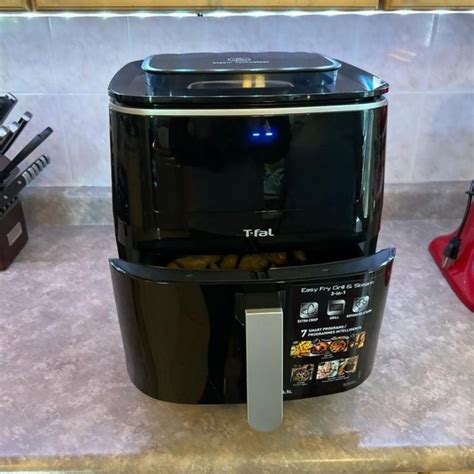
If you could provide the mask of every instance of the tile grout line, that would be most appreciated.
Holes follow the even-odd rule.
[[[55,103],[56,112],[61,123],[62,130],[61,131],[61,137],[65,146],[64,148],[66,156],[63,158],[67,160],[68,168],[68,173],[71,185],[75,184],[73,175],[72,164],[68,141],[67,137],[67,133],[63,125],[65,123],[63,113],[63,108],[60,100],[56,100]],[[57,97],[57,93],[59,84],[58,76],[56,67],[54,67],[55,63],[55,57],[53,45],[53,31],[52,18],[48,16],[48,44],[52,70],[53,79],[55,90],[54,94],[44,94],[44,96],[50,96]],[[28,95],[27,93],[22,95]]]
[[[421,131],[420,132],[421,127],[422,119],[426,102],[426,94],[421,94],[420,112],[418,113],[414,143],[412,156],[411,158],[410,167],[408,175],[408,180],[410,183],[414,182],[414,177],[415,165],[417,160],[419,147],[419,143]]]
[[[416,126],[415,141],[412,159],[410,164],[409,179],[410,183],[414,181],[415,168],[419,153],[419,146],[421,131],[421,127],[425,110],[425,106],[427,103],[427,96],[432,94],[426,93],[429,91],[424,91],[421,99],[420,112],[419,112]],[[433,48],[436,42],[437,34],[438,31],[439,15],[433,15],[431,35],[429,45],[428,69],[427,73],[428,81],[431,79],[433,56]]]
[[[132,43],[131,38],[130,21],[130,17],[127,16],[126,19],[127,34],[128,42],[128,50],[129,56],[131,59],[132,53]]]
[[[74,179],[74,174],[73,170],[69,143],[67,130],[63,128],[62,132],[62,136],[64,143],[67,157],[71,186],[75,186],[77,185]],[[64,115],[64,110],[62,101],[58,100],[56,104],[57,110],[58,115],[59,113],[59,118],[61,122],[61,127],[66,121]],[[55,97],[61,96],[63,94],[57,93],[53,94],[43,94],[48,95]],[[27,93],[23,95],[28,95]],[[64,184],[61,185],[64,186]]]
[[[51,17],[48,17],[48,48],[53,77],[54,87],[55,93],[58,89],[58,77],[56,69],[54,66],[55,60],[54,62],[53,41],[53,36],[52,32],[53,30],[51,22]]]
[[[355,35],[354,48],[353,52],[354,54],[354,63],[357,64],[359,59],[359,55],[361,38],[361,25],[362,27],[360,18],[357,18]]]
[[[76,187],[75,174],[73,170],[73,169],[70,150],[70,146],[68,138],[68,134],[66,130],[63,129],[63,137],[65,145],[67,155],[67,159],[69,164],[69,170],[71,181],[71,185]],[[62,102],[58,104],[61,121],[62,125],[63,124],[65,123],[65,119],[63,115],[64,111]]]

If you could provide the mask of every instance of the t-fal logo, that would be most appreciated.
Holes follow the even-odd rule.
[[[265,230],[263,229],[243,229],[243,233],[244,232],[246,237],[274,237],[273,230],[270,228]]]

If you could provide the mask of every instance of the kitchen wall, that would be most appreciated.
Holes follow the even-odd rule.
[[[127,62],[160,52],[295,50],[317,51],[355,64],[383,77],[391,84],[387,168],[387,181],[394,183],[465,180],[474,176],[474,15],[467,13],[440,14],[424,13],[403,15],[393,14],[366,15],[252,16],[208,17],[72,17],[0,17],[0,92],[12,91],[21,100],[11,118],[27,109],[36,115],[27,133],[31,136],[48,124],[56,131],[41,150],[50,154],[54,164],[34,183],[45,186],[105,186],[110,184],[108,137],[107,85],[114,72]]]

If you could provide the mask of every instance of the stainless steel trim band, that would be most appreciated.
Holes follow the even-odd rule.
[[[373,109],[385,106],[389,102],[384,98],[373,102],[348,104],[342,105],[330,105],[291,107],[240,108],[222,109],[157,109],[126,107],[115,104],[111,102],[110,109],[125,114],[144,116],[220,116],[267,116],[284,115],[305,114],[360,111]]]

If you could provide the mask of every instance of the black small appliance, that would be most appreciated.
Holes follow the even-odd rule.
[[[210,53],[157,55],[125,65],[114,77],[109,85],[114,223],[119,258],[109,260],[129,375],[138,389],[160,400],[181,403],[247,403],[249,423],[258,430],[273,430],[283,419],[283,401],[347,391],[365,381],[372,369],[395,249],[376,251],[383,201],[384,167],[388,84],[370,73],[316,53],[263,53]]]

